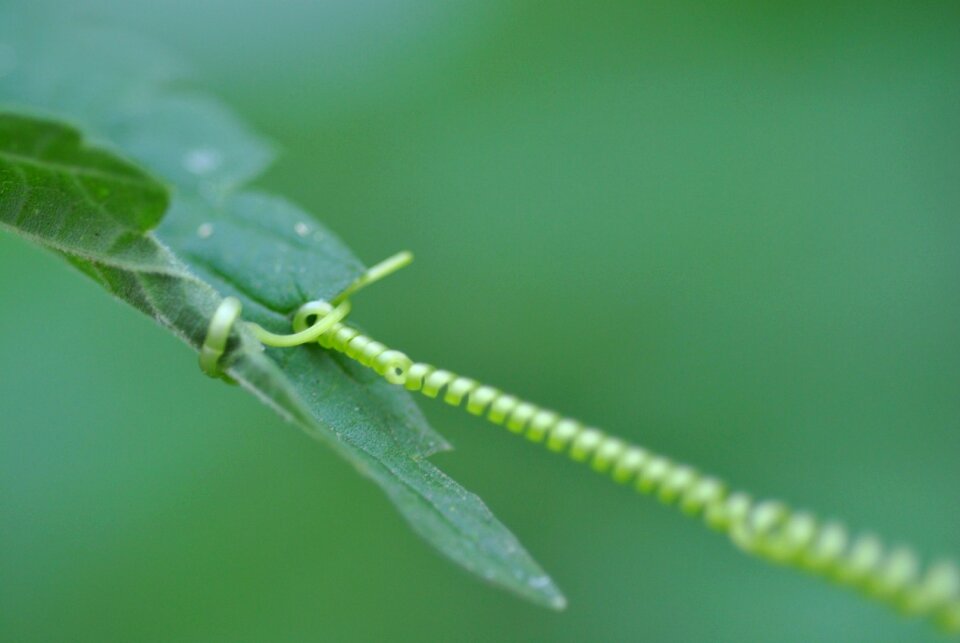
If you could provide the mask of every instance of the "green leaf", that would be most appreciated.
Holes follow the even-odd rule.
[[[168,206],[167,190],[137,168],[108,154],[81,146],[79,136],[75,131],[11,115],[4,115],[0,120],[0,182],[6,207],[0,217],[5,224],[54,248],[81,247],[91,254],[118,257],[144,250],[143,233],[158,224]]]
[[[290,332],[290,313],[308,299],[331,298],[363,272],[363,266],[337,238],[303,210],[277,197],[240,189],[267,166],[271,150],[215,100],[170,89],[178,67],[155,48],[124,35],[71,29],[37,30],[12,16],[0,15],[0,44],[11,48],[19,63],[0,80],[0,105],[8,112],[0,129],[0,223],[65,256],[77,268],[199,349],[211,315],[225,295],[242,299],[245,318],[277,332]],[[382,488],[417,532],[448,557],[481,577],[540,604],[558,608],[565,602],[556,587],[479,498],[463,489],[424,458],[449,446],[427,423],[406,392],[383,381],[368,370],[316,347],[265,350],[241,325],[235,332],[222,363],[236,382],[311,435],[329,445]],[[55,117],[79,125],[101,145],[140,163],[174,187],[165,218],[152,232],[166,205],[165,191],[133,166],[104,151],[83,147],[72,128],[22,117],[12,113]]]

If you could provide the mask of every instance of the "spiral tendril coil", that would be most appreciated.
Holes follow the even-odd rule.
[[[739,549],[770,561],[814,573],[840,584],[854,588],[909,615],[929,618],[949,633],[960,633],[960,569],[950,560],[923,566],[912,549],[901,546],[889,547],[871,533],[854,534],[837,521],[822,521],[808,512],[795,510],[777,500],[758,500],[743,492],[732,490],[722,480],[588,426],[474,380],[409,358],[405,353],[390,348],[344,323],[346,298],[342,295],[335,302],[315,301],[302,305],[293,318],[294,337],[309,337],[325,349],[337,351],[380,374],[387,381],[486,418],[490,422],[590,466],[598,472],[702,520],[713,529],[726,534]],[[273,344],[270,334],[256,326],[255,334],[268,344],[290,346],[289,340]],[[362,284],[384,277],[383,270]]]
[[[740,549],[775,562],[807,570],[859,589],[911,615],[930,616],[949,631],[960,632],[960,574],[954,564],[945,561],[923,569],[912,550],[902,547],[887,548],[874,534],[852,535],[849,530],[837,522],[821,522],[807,512],[795,511],[779,501],[756,500],[746,493],[730,490],[725,483],[688,466],[642,448],[464,376],[410,359],[405,353],[390,348],[340,321],[318,337],[318,345],[341,353],[374,370],[388,381],[480,416],[534,442],[541,442],[551,451],[567,454],[573,461],[584,462],[619,483],[633,486],[640,493],[652,495],[692,516],[700,516],[711,528],[727,534]],[[301,333],[333,311],[332,305],[317,300],[302,307],[294,317],[294,330]]]

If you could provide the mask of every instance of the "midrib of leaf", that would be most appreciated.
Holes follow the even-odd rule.
[[[141,186],[151,186],[156,184],[152,181],[134,178],[118,173],[111,173],[79,166],[28,157],[21,154],[4,151],[0,151],[0,158],[19,165],[26,165],[61,172],[75,176],[85,176],[104,179],[115,182]]]

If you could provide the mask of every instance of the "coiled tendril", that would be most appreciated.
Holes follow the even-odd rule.
[[[854,535],[839,522],[825,521],[774,500],[756,500],[745,492],[731,490],[723,481],[635,445],[474,380],[409,358],[405,353],[390,348],[342,322],[349,312],[348,295],[410,263],[412,255],[402,252],[371,269],[332,302],[310,301],[297,310],[293,319],[293,335],[277,336],[254,324],[248,324],[260,341],[270,346],[292,346],[316,341],[323,348],[341,353],[374,370],[390,382],[450,404],[546,446],[551,451],[567,454],[572,460],[588,463],[594,470],[693,516],[702,518],[709,527],[726,534],[740,549],[768,560],[817,574],[840,584],[850,586],[909,615],[929,617],[949,632],[960,633],[960,571],[951,560],[923,566],[911,548],[887,546],[871,533]],[[239,301],[228,297],[212,320],[207,342],[215,345],[200,354],[205,371],[218,360],[233,322],[239,314]]]

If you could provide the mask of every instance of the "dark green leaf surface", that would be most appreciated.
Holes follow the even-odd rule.
[[[133,167],[102,151],[83,147],[72,129],[7,115],[0,130],[0,222],[61,254],[117,296],[145,312],[197,349],[202,343],[207,322],[223,296],[236,295],[244,302],[244,318],[279,332],[289,332],[290,313],[308,299],[331,298],[360,274],[364,267],[332,233],[299,208],[276,197],[239,189],[264,168],[272,156],[268,147],[242,127],[228,111],[212,99],[172,91],[167,84],[177,76],[176,66],[150,46],[137,47],[138,55],[118,57],[112,51],[131,51],[126,35],[70,30],[38,34],[6,15],[0,22],[0,39],[13,45],[19,59],[27,62],[0,80],[0,104],[7,112],[54,117],[78,124],[99,143],[143,164],[174,187],[167,215],[153,232],[167,203],[164,190]],[[424,459],[448,446],[428,425],[408,395],[359,366],[314,347],[266,351],[241,328],[223,362],[233,378],[284,417],[332,447],[381,486],[416,531],[447,556],[482,577],[546,606],[563,606],[562,595],[511,534],[480,501]]]
[[[134,167],[100,151],[81,146],[78,133],[70,129],[10,115],[1,115],[0,120],[0,182],[4,207],[0,215],[0,222],[53,248],[82,248],[86,254],[120,259],[126,257],[140,263],[147,262],[151,248],[142,234],[159,223],[168,205],[166,189]]]

